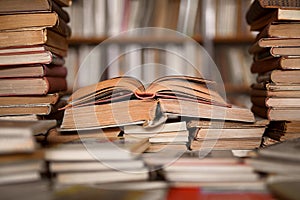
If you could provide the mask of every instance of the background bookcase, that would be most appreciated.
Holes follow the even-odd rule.
[[[69,41],[70,47],[67,64],[70,68],[68,77],[70,86],[74,86],[74,81],[81,63],[94,47],[108,38],[124,31],[145,27],[160,27],[178,31],[192,38],[204,47],[216,63],[221,73],[228,94],[247,94],[249,86],[254,81],[250,71],[251,57],[248,53],[248,48],[254,37],[250,32],[245,20],[245,14],[252,0],[128,0],[73,0],[73,4],[68,11],[71,17],[72,36]],[[173,67],[180,73],[188,75],[197,75],[197,68],[204,67],[205,63],[195,48],[187,42],[183,41],[178,42],[165,36],[156,36],[145,38],[140,35],[122,40],[112,40],[111,44],[106,45],[99,49],[93,51],[93,59],[87,64],[93,67],[79,72],[75,87],[79,87],[96,82],[100,79],[105,79],[124,74],[133,75],[145,82],[149,82],[168,73],[159,66],[144,67],[139,71],[132,74],[126,73],[129,66],[134,66],[150,63],[159,63]],[[124,55],[107,70],[104,69],[109,65],[108,60],[125,49],[137,48],[146,40],[184,56],[189,56],[195,66],[196,70],[186,70],[182,61],[175,56],[171,57],[162,51],[145,49]],[[104,75],[100,76],[104,71]]]

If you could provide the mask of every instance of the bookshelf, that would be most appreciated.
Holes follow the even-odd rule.
[[[114,48],[125,48],[128,46],[145,44],[149,43],[158,45],[165,49],[166,45],[177,46],[175,51],[184,56],[189,48],[185,45],[185,41],[171,38],[167,36],[150,37],[146,38],[140,36],[122,39],[116,39],[110,38],[111,35],[136,28],[151,27],[165,28],[183,33],[205,48],[219,67],[223,80],[228,79],[233,76],[227,73],[222,73],[230,66],[225,66],[217,62],[220,50],[225,48],[224,46],[241,49],[240,51],[245,51],[245,46],[249,45],[253,39],[244,19],[245,12],[250,4],[250,0],[245,1],[239,0],[228,0],[224,1],[216,0],[211,1],[205,0],[187,1],[189,0],[167,0],[161,1],[155,0],[150,2],[146,1],[136,1],[130,0],[122,2],[112,1],[109,2],[96,0],[92,1],[75,0],[68,11],[73,21],[71,22],[72,32],[72,37],[68,40],[70,45],[70,53],[75,52],[76,56],[70,56],[70,58],[77,58],[76,61],[66,61],[77,64],[76,69],[78,69],[81,61],[78,58],[82,48],[91,48],[109,39],[109,42],[113,44]],[[167,64],[165,56],[158,52],[142,51],[139,55],[137,63],[144,65],[145,57],[155,57],[152,61],[163,65]],[[235,85],[234,81],[229,80],[225,82],[225,87],[228,93],[248,93],[247,88],[250,84],[242,85]],[[206,65],[202,60],[192,61],[198,65]],[[98,66],[107,66],[104,57]],[[105,57],[109,56],[109,50],[103,50],[107,52],[100,56]],[[153,69],[152,79],[159,76]],[[104,78],[110,78],[118,73],[111,75],[108,73]],[[250,71],[245,71],[244,74],[251,77]],[[113,16],[110,14],[114,11],[120,13]],[[182,72],[188,75],[196,75],[189,72]],[[227,26],[226,31],[222,31],[224,28],[224,24]],[[122,65],[129,65],[125,62],[121,61]],[[84,11],[90,7],[90,12]],[[123,51],[119,49],[114,51],[117,52]],[[147,74],[152,73],[148,69]],[[148,52],[149,56],[144,54]],[[137,78],[143,79],[142,76]]]

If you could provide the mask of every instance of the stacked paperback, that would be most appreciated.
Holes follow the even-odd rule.
[[[265,148],[261,149],[257,152],[256,156],[252,158],[246,159],[246,163],[250,165],[258,172],[266,174],[267,183],[269,190],[274,194],[276,198],[281,199],[298,199],[299,195],[299,189],[300,179],[299,175],[300,159],[299,148],[300,138],[295,139],[287,140],[280,143],[274,144]]]
[[[60,103],[61,92],[67,89],[66,77],[67,71],[64,65],[64,58],[67,54],[68,46],[67,39],[71,34],[70,28],[67,24],[70,20],[68,15],[62,8],[70,5],[71,1],[56,0],[30,1],[0,1],[0,21],[1,25],[0,32],[0,38],[2,38],[0,42],[0,116],[19,116],[26,115],[31,116],[47,115],[54,114],[61,105]]]
[[[166,151],[171,149],[178,150],[178,149],[182,150],[186,150],[189,137],[189,133],[184,120],[180,122],[168,122],[155,127],[145,128],[139,125],[132,125],[124,126],[124,137],[148,138],[151,145],[146,152],[159,152]]]
[[[44,152],[39,147],[36,142],[34,136],[40,134],[45,134],[48,130],[56,125],[56,120],[50,120],[30,121],[22,122],[10,121],[0,120],[0,172],[0,185],[5,184],[11,184],[16,183],[29,182],[41,180],[41,173],[45,173]]]
[[[100,137],[96,138],[86,138],[64,144],[61,144],[47,149],[45,157],[49,164],[49,170],[53,175],[55,183],[57,187],[78,184],[102,184],[120,182],[145,181],[149,179],[148,171],[144,164],[144,163],[140,156],[149,146],[148,138],[143,139],[116,137]]]
[[[300,34],[300,5],[299,1],[292,0],[280,1],[271,1],[255,0],[247,12],[246,19],[252,31],[258,31],[255,41],[248,51],[253,55],[253,62],[251,68],[251,73],[257,73],[257,83],[253,84],[251,94],[251,98],[253,105],[252,110],[256,115],[267,118],[271,121],[299,121],[300,117],[299,113],[300,109],[299,101],[300,95]]]

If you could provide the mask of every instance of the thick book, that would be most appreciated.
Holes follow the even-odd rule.
[[[8,1],[2,0],[0,2],[0,11],[1,15],[4,14],[15,14],[20,13],[41,12],[51,12],[53,11],[57,13],[64,21],[68,22],[70,21],[69,14],[58,5],[57,2],[63,2],[59,0],[54,1],[44,0],[12,0]]]
[[[64,50],[68,50],[68,45],[67,38],[53,31],[46,28],[38,28],[36,29],[19,30],[9,31],[1,31],[0,34],[0,38],[6,38],[1,40],[0,41],[0,47],[22,46],[35,45],[39,45],[43,44],[60,49]]]
[[[300,28],[300,23],[298,22],[273,22],[266,26],[256,37],[256,41],[257,41],[262,38],[299,38]]]
[[[296,107],[297,108],[272,108],[262,107],[255,105],[253,105],[251,109],[252,111],[252,112],[261,117],[269,119],[271,121],[284,121],[282,120],[289,121],[298,121],[300,120],[300,116],[299,115],[300,109]]]
[[[54,54],[49,51],[38,51],[36,52],[32,52],[10,53],[6,53],[0,54],[0,67],[3,66],[9,66],[13,65],[13,66],[17,65],[30,64],[46,64],[59,65],[63,65],[66,61],[61,57]]]
[[[49,94],[41,96],[22,96],[22,98],[15,96],[4,96],[0,97],[0,106],[20,105],[33,104],[56,104],[62,95],[62,93],[51,93],[53,94]]]
[[[271,158],[276,159],[287,160],[300,162],[299,146],[300,138],[298,138],[296,139],[290,140],[280,143],[272,145],[258,151],[258,154],[262,156]]]
[[[64,185],[85,184],[94,184],[107,183],[127,181],[129,182],[132,181],[143,181],[148,180],[149,176],[148,172],[146,170],[140,171],[136,171],[136,173],[130,173],[122,171],[118,170],[120,171],[114,170],[116,171],[109,170],[111,171],[95,172],[73,172],[59,173],[56,177],[55,182],[58,184]]]
[[[255,90],[266,90],[274,92],[289,92],[294,91],[296,94],[299,90],[300,92],[300,84],[285,84],[267,83],[262,82],[260,83],[256,83],[251,85],[251,88]]]
[[[124,160],[120,160],[122,161],[112,161],[104,163],[98,161],[94,161],[74,162],[63,162],[65,161],[59,162],[51,162],[49,168],[51,173],[76,172],[83,172],[102,171],[106,171],[111,170],[117,168],[123,170],[138,170],[144,168],[144,162],[141,160],[131,160],[124,162]]]
[[[66,77],[67,75],[67,68],[63,66],[58,66],[54,65],[54,66],[49,65],[38,64],[34,65],[24,65],[4,67],[0,67],[0,78],[8,78],[27,77],[46,77],[44,76],[51,77]]]
[[[271,90],[257,89],[251,89],[250,94],[251,96],[258,97],[268,97],[285,98],[299,98],[300,96],[300,90],[279,90],[275,91]],[[288,85],[283,86],[286,87],[288,87]]]
[[[8,136],[21,138],[24,137],[31,137],[35,135],[43,133],[44,134],[51,128],[55,127],[57,123],[55,120],[50,120],[30,121],[18,121],[0,120],[0,133],[1,137],[10,137]]]
[[[65,113],[63,122],[61,128],[67,129],[99,127],[116,126],[120,126],[127,125],[131,123],[142,123],[146,126],[155,126],[165,121],[170,116],[180,116],[200,118],[212,118],[253,122],[254,118],[253,114],[247,109],[235,107],[230,107],[218,93],[213,89],[214,82],[195,77],[179,76],[168,76],[156,80],[146,89],[137,79],[129,77],[119,77],[104,81],[97,84],[85,87],[78,90],[73,93],[69,100],[69,104],[65,108]]]
[[[33,28],[50,28],[55,31],[67,37],[71,37],[71,31],[70,27],[66,24],[66,22],[59,17],[57,13],[53,12],[49,13],[48,12],[46,13],[29,13],[19,14],[1,15],[0,17],[1,25],[0,29],[1,31],[8,30],[19,30]]]
[[[201,128],[196,130],[194,134],[194,138],[197,140],[211,140],[219,139],[217,140],[228,139],[238,139],[257,138],[261,139],[262,136],[265,130],[265,127],[256,127],[254,128],[234,128],[214,129],[210,129],[212,128],[207,129]]]
[[[59,111],[59,108],[66,105],[66,101],[62,100],[55,104],[22,104],[8,105],[0,106],[0,116],[19,115],[48,115],[56,113],[61,113],[63,112]],[[23,97],[18,97],[21,98]]]
[[[51,93],[57,92],[64,91],[67,89],[67,83],[65,78],[63,77],[43,77],[39,78],[14,78],[0,79],[0,96],[14,96],[18,95],[22,96],[33,95],[45,95]]]
[[[272,82],[276,84],[299,84],[300,82],[299,75],[300,77],[300,71],[298,70],[273,70],[273,71],[262,74],[259,74],[257,77],[257,81],[258,83],[263,82]]]
[[[278,0],[256,0],[254,1],[253,1],[246,14],[246,19],[248,24],[250,25],[256,20],[275,10],[280,8],[293,9],[299,9],[300,7],[300,2],[297,0],[288,0],[284,1]]]
[[[48,149],[45,154],[45,159],[49,161],[92,161],[123,160],[123,161],[135,159],[141,155],[150,145],[148,138],[126,138],[122,137],[108,138],[103,137],[101,138],[86,138],[64,144],[61,144]]]
[[[201,139],[195,140],[193,140],[190,145],[190,149],[195,150],[202,150],[207,148],[210,149],[210,148],[216,150],[226,150],[241,149],[239,150],[246,149],[252,149],[259,148],[261,144],[261,136],[260,138],[256,137],[257,138],[248,138],[240,139],[242,138],[230,139],[222,139],[216,140],[218,139],[206,140]]]
[[[263,16],[252,22],[250,27],[251,29],[251,31],[259,31],[272,22],[281,21],[300,21],[300,10],[290,9],[283,9],[279,8]]]
[[[263,106],[281,108],[300,108],[300,98],[291,98],[283,97],[285,98],[267,97],[256,97],[252,96],[251,99],[252,103],[259,106]]]
[[[166,132],[183,131],[187,130],[186,123],[187,122],[183,121],[181,122],[165,123],[155,127],[146,128],[142,126],[138,125],[132,125],[124,126],[124,133],[127,134],[151,134],[162,133]]]
[[[296,47],[300,45],[300,39],[298,38],[262,38],[257,41],[249,48],[249,52],[253,54],[264,51],[266,50],[263,48],[270,47]]]
[[[253,61],[251,67],[251,72],[254,73],[264,73],[273,70],[277,69],[288,70],[299,70],[300,68],[300,57],[286,57],[273,58],[265,60],[259,61]]]
[[[59,48],[52,47],[45,45],[30,45],[28,46],[24,46],[8,47],[0,48],[0,55],[5,54],[13,54],[11,55],[18,54],[26,54],[42,52],[48,51],[52,53],[61,57],[66,57],[67,55],[67,50],[57,49]]]
[[[209,129],[235,129],[258,128],[262,128],[267,126],[269,122],[268,120],[258,119],[257,119],[255,123],[247,123],[243,122],[227,121],[209,120],[205,120],[202,119],[198,120],[191,120],[187,122],[187,126],[188,128]]]

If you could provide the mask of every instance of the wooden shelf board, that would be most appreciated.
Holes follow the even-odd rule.
[[[181,43],[189,40],[189,39],[174,37],[146,37],[140,36],[142,37],[135,37],[117,38],[101,37],[88,37],[90,38],[82,37],[73,37],[68,40],[68,41],[70,45],[89,44],[98,44],[107,40],[108,42],[115,43],[163,43]],[[202,40],[201,36],[197,35],[197,36],[190,37],[197,42],[201,44]]]

